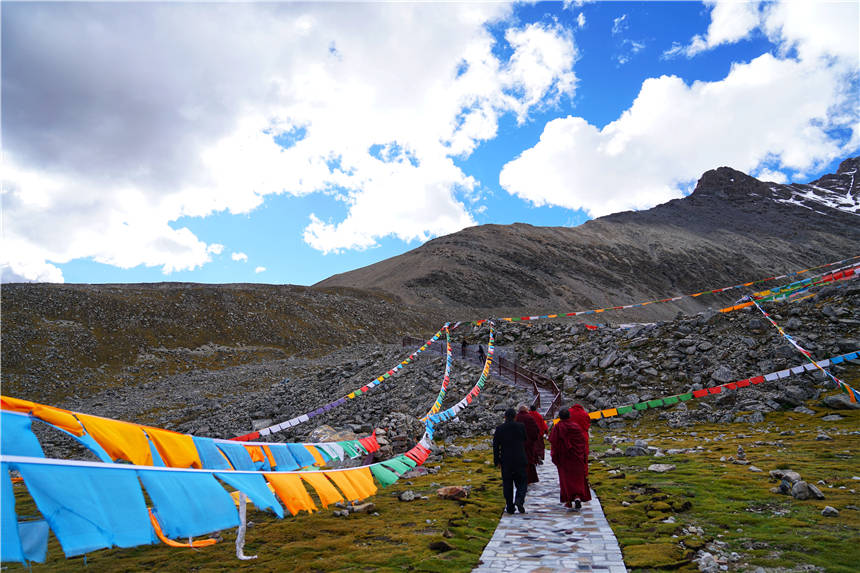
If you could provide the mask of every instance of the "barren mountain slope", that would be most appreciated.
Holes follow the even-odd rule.
[[[580,227],[535,227],[525,224],[477,226],[433,240],[405,254],[360,269],[330,277],[314,286],[346,286],[375,289],[399,295],[405,302],[460,308],[459,314],[580,310],[609,305],[620,305],[709,289],[800,269],[860,254],[860,216],[856,215],[860,182],[855,179],[860,157],[843,161],[838,171],[808,185],[765,183],[726,167],[704,173],[692,195],[644,211],[618,213],[587,222]],[[729,302],[729,296],[738,297],[738,290],[727,296],[687,300],[681,307],[688,312]],[[654,305],[639,313],[639,318],[664,318],[678,311],[675,305]]]

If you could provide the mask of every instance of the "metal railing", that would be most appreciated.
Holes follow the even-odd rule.
[[[490,371],[495,370],[499,376],[507,379],[518,385],[532,389],[534,396],[532,403],[541,412],[541,401],[540,388],[553,394],[553,400],[543,413],[545,417],[552,418],[561,404],[561,390],[558,386],[550,377],[539,374],[525,368],[513,360],[505,358],[506,350],[496,347],[496,356],[494,356],[494,364]],[[480,345],[452,345],[452,353],[455,358],[470,359],[480,363],[486,358]],[[403,347],[414,347],[423,345],[425,340],[407,336],[402,339]],[[445,345],[440,343],[429,346],[427,350],[445,355]]]

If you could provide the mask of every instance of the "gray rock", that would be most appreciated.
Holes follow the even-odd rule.
[[[771,470],[769,474],[772,479],[785,479],[791,484],[801,480],[800,474],[792,470],[780,469],[775,470]]]
[[[816,412],[804,406],[796,406],[793,411],[797,413],[800,413],[810,415],[814,415]]]
[[[549,347],[545,344],[542,343],[535,346],[532,350],[533,354],[537,356],[544,356],[550,352]]]
[[[644,456],[649,454],[646,448],[639,446],[628,446],[625,451],[624,455],[632,457],[637,456]]]
[[[830,506],[825,506],[825,508],[821,511],[822,516],[831,517],[835,517],[839,515],[839,511],[836,509]]]
[[[821,500],[825,499],[825,497],[821,491],[816,485],[807,482],[807,485],[810,495],[816,499]]]
[[[811,494],[808,483],[801,480],[793,484],[790,491],[790,495],[796,499],[801,500],[805,500],[811,498]]]
[[[825,397],[822,402],[828,407],[834,409],[860,409],[860,402],[851,402],[850,398],[845,393],[840,393]]]
[[[735,380],[735,377],[731,370],[726,365],[721,365],[711,374],[711,378],[716,381],[722,383],[727,383]]]
[[[829,422],[836,421],[843,419],[843,416],[842,416],[838,414],[831,414],[821,418],[821,421]]]
[[[415,501],[416,497],[415,493],[411,490],[406,490],[401,492],[398,497],[400,501],[408,502]]]
[[[672,464],[653,464],[646,468],[650,471],[659,473],[663,473],[671,471],[676,469],[676,466]]]

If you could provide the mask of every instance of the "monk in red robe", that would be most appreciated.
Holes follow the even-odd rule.
[[[551,460],[558,468],[560,488],[560,500],[569,509],[574,503],[576,511],[581,508],[581,502],[591,500],[590,490],[587,479],[587,434],[582,430],[581,426],[572,419],[569,410],[562,409],[559,413],[560,420],[551,430],[549,439],[551,444]]]
[[[569,409],[571,420],[577,423],[582,429],[585,435],[586,445],[586,459],[590,452],[589,445],[589,430],[591,423],[591,419],[583,407],[579,404],[576,404]]]
[[[525,426],[527,440],[526,438],[525,448],[528,462],[527,467],[527,475],[529,484],[538,482],[539,480],[536,469],[536,465],[539,459],[538,450],[538,441],[543,442],[538,426],[533,417],[529,414],[528,409],[525,405],[520,405],[515,421],[521,423]]]
[[[529,413],[535,420],[540,431],[540,438],[536,443],[537,452],[539,457],[538,463],[542,464],[545,458],[545,444],[543,439],[546,435],[548,430],[547,424],[542,415],[537,411],[537,407],[535,405],[531,405],[529,409]]]

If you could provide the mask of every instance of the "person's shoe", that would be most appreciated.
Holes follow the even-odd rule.
[[[526,511],[523,505],[524,504],[517,504],[517,508],[519,512],[519,513],[524,514],[526,513]]]
[[[572,506],[571,502],[565,502],[564,505],[565,508],[571,509],[572,507]]]
[[[574,508],[576,511],[581,510],[582,505],[580,500],[576,498]]]
[[[509,506],[504,510],[509,514],[514,514],[515,512],[515,510],[513,506]]]

